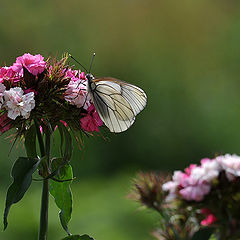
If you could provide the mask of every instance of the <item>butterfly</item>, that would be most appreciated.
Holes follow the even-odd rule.
[[[134,123],[136,115],[140,113],[145,107],[147,102],[147,97],[144,91],[140,88],[136,86],[115,78],[110,77],[94,78],[93,74],[87,73],[86,77],[88,81],[88,91],[90,95],[92,101],[101,119],[111,132],[119,133],[125,131]]]
[[[95,78],[90,72],[95,54],[94,52],[92,59],[89,70],[88,70],[78,61],[70,54],[68,55],[87,71],[86,78],[88,82],[88,93],[99,115],[101,119],[111,132],[119,133],[125,131],[134,123],[136,115],[140,113],[145,107],[147,102],[147,97],[144,91],[140,88],[136,86],[115,78],[109,77]]]

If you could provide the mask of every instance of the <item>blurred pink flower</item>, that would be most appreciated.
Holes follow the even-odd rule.
[[[195,201],[199,201],[203,200],[204,196],[210,192],[211,186],[207,183],[203,183],[205,182],[199,183],[198,181],[198,183],[194,185],[190,185],[184,188],[179,191],[180,195],[186,200],[190,201],[193,200]]]
[[[195,164],[190,164],[189,167],[185,168],[185,173],[188,175],[190,175],[192,170],[196,167],[198,166]]]
[[[201,221],[201,225],[204,226],[209,226],[213,224],[213,223],[217,221],[217,219],[213,213],[208,209],[206,208],[202,208],[201,211],[202,214],[207,215],[206,218]]]
[[[186,167],[185,172],[175,171],[173,175],[172,180],[166,183],[162,186],[163,191],[168,191],[168,195],[166,199],[171,201],[179,195],[186,200],[190,201],[194,200],[195,201],[199,201],[203,200],[204,196],[210,192],[211,188],[210,181],[214,178],[218,176],[219,172],[219,164],[211,160],[208,161],[203,161],[202,166],[198,166],[195,164],[191,164],[187,169]]]
[[[88,132],[99,131],[98,127],[102,125],[103,123],[98,114],[93,104],[87,109],[88,112],[85,116],[80,119],[81,125],[81,126],[84,130]]]
[[[194,168],[191,173],[191,177],[196,180],[201,181],[209,182],[209,183],[216,178],[217,178],[221,170],[221,166],[220,165],[216,160],[204,159],[201,162],[201,166]]]
[[[6,113],[0,116],[0,132],[3,133],[9,130],[11,127],[10,121],[12,121],[7,117],[7,113]]]
[[[235,179],[235,177],[239,177],[240,175],[240,158],[239,156],[235,154],[231,155],[229,154],[224,154],[226,155],[216,157],[216,160],[221,166],[224,171],[225,171],[227,178],[231,181]]]
[[[31,73],[36,76],[44,71],[46,64],[45,60],[44,62],[44,56],[43,58],[40,54],[36,55],[32,55],[28,53],[25,54],[17,58],[15,63],[13,64],[12,69],[16,72],[20,73],[21,75],[23,72],[23,67],[24,67]]]

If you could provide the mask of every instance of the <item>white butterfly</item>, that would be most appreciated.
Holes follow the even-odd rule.
[[[100,117],[104,123],[109,129],[112,132],[118,133],[126,130],[134,123],[136,115],[142,111],[146,105],[147,101],[147,97],[144,91],[138,87],[123,81],[113,78],[109,77],[97,78],[95,79],[92,74],[86,74],[86,78],[88,79],[88,87],[91,99]]]

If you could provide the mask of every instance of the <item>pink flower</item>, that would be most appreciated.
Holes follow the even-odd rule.
[[[7,117],[7,113],[6,113],[0,116],[0,132],[3,133],[9,130],[11,127],[10,121],[12,121]]]
[[[22,116],[26,119],[29,118],[31,110],[35,107],[34,93],[32,92],[30,92],[26,94],[24,94],[24,92],[21,87],[17,87],[13,88],[9,88],[11,89],[5,91],[4,94],[5,103],[4,105],[8,112],[8,117],[14,120],[19,116],[21,115]]]
[[[209,226],[213,224],[213,223],[217,221],[217,219],[213,213],[208,209],[207,208],[203,208],[202,210],[201,208],[201,213],[205,215],[207,215],[206,218],[201,221],[201,225],[204,226]]]
[[[76,81],[80,79],[85,80],[87,80],[85,76],[85,74],[86,73],[82,72],[76,70],[68,69],[67,71],[65,70],[63,70],[67,72],[65,72],[65,76],[69,78],[71,78],[71,80]]]
[[[85,73],[83,72],[81,72],[79,78],[82,79],[86,79]]]
[[[207,183],[201,182],[203,183],[198,183],[194,185],[190,185],[184,188],[179,191],[180,195],[186,200],[190,201],[194,200],[195,201],[199,201],[203,200],[205,195],[209,193],[211,189],[211,186]]]
[[[226,154],[222,156],[218,156],[216,159],[216,161],[220,164],[222,168],[225,172],[228,179],[229,180],[231,181],[235,179],[235,177],[239,177],[240,175],[240,158],[239,156],[235,154],[231,155],[230,154]]]
[[[82,129],[88,132],[99,131],[98,127],[102,125],[103,123],[98,114],[93,104],[87,109],[88,112],[85,116],[80,119],[81,125]]]
[[[73,79],[76,80],[78,79],[76,76],[78,72],[78,71],[70,69],[66,69],[68,70],[64,69],[65,75],[67,78],[71,78],[72,81]]]
[[[65,76],[71,79],[69,83],[65,92],[65,97],[64,95],[65,100],[69,102],[70,104],[75,105],[79,108],[84,107],[82,108],[87,109],[90,104],[90,97],[88,93],[87,95],[87,81],[84,72],[79,73],[81,72],[74,70],[68,69],[65,74],[67,74]]]
[[[198,166],[195,164],[190,164],[188,168],[185,168],[185,173],[188,175],[190,175],[192,170],[196,167]]]
[[[13,71],[13,67],[4,67],[0,68],[0,82],[2,83],[4,81],[11,80],[15,81],[20,79],[19,78],[18,74],[15,74],[17,73]]]
[[[16,63],[13,64],[12,69],[16,72],[20,73],[21,75],[23,72],[23,67],[24,67],[31,73],[36,76],[44,71],[46,64],[45,60],[44,62],[44,56],[43,58],[40,54],[36,55],[32,55],[28,53],[27,53],[22,56],[21,56],[16,59]]]
[[[218,175],[219,171],[216,170],[219,165],[213,161],[209,160],[209,161],[203,163],[204,166],[198,166],[195,164],[191,164],[187,169],[186,167],[185,172],[175,171],[173,175],[172,180],[166,183],[162,186],[163,191],[168,191],[168,196],[166,197],[166,201],[171,201],[175,199],[179,194],[184,199],[188,201],[199,201],[203,200],[205,195],[209,193],[211,189],[210,181]]]

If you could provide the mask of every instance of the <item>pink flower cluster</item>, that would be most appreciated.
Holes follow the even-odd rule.
[[[30,113],[35,106],[35,95],[33,91],[28,91],[28,89],[23,89],[18,86],[18,82],[20,82],[23,77],[23,67],[25,67],[28,71],[34,75],[41,73],[44,69],[46,64],[43,60],[43,57],[40,55],[36,55],[34,56],[29,54],[25,54],[22,56],[17,58],[15,63],[9,67],[4,67],[0,68],[0,109],[6,111],[9,119],[15,120],[19,115],[26,119],[30,117]],[[2,120],[6,121],[6,116],[0,118],[0,123],[3,127],[0,130],[2,132],[9,130],[10,126],[9,124],[5,126]],[[12,87],[8,89],[5,87],[10,84],[7,83],[10,82]]]
[[[79,108],[83,107],[83,108],[87,109],[90,104],[90,96],[88,96],[87,91],[87,81],[84,72],[79,73],[78,71],[68,70],[66,72],[66,76],[70,78],[71,79],[65,92],[65,100],[69,102],[70,104],[75,105]]]
[[[12,67],[11,67],[14,72],[19,72],[17,73],[23,74],[23,67],[24,67],[31,73],[35,76],[36,76],[44,71],[46,64],[45,60],[44,62],[44,56],[43,58],[40,54],[36,55],[32,55],[28,53],[27,53],[22,56],[18,57]]]
[[[22,56],[18,57],[13,65],[9,67],[1,67],[0,70],[0,131],[5,132],[11,128],[10,122],[20,117],[27,119],[31,116],[32,110],[39,104],[35,102],[37,94],[41,95],[41,92],[37,92],[37,90],[32,87],[27,88],[24,82],[24,68],[37,79],[39,75],[48,67],[49,74],[51,75],[52,65],[49,65],[40,54],[34,55],[27,53]],[[84,109],[82,116],[79,120],[83,130],[91,132],[98,131],[98,127],[103,124],[91,101],[88,93],[87,92],[87,81],[84,72],[76,71],[69,68],[63,69],[63,74],[65,74],[66,79],[69,79],[69,83],[65,90],[62,97],[68,104],[73,105],[80,109],[80,108]]]
[[[216,180],[221,172],[225,172],[227,178],[231,183],[235,178],[240,176],[240,156],[227,154],[225,155],[216,157],[216,158],[211,160],[206,158],[201,160],[200,166],[193,164],[186,168],[184,172],[180,171],[175,171],[173,175],[172,180],[162,185],[162,190],[168,192],[166,200],[171,201],[175,199],[180,197],[182,199],[189,201],[202,201],[207,194],[209,194],[212,188],[214,180]]]

